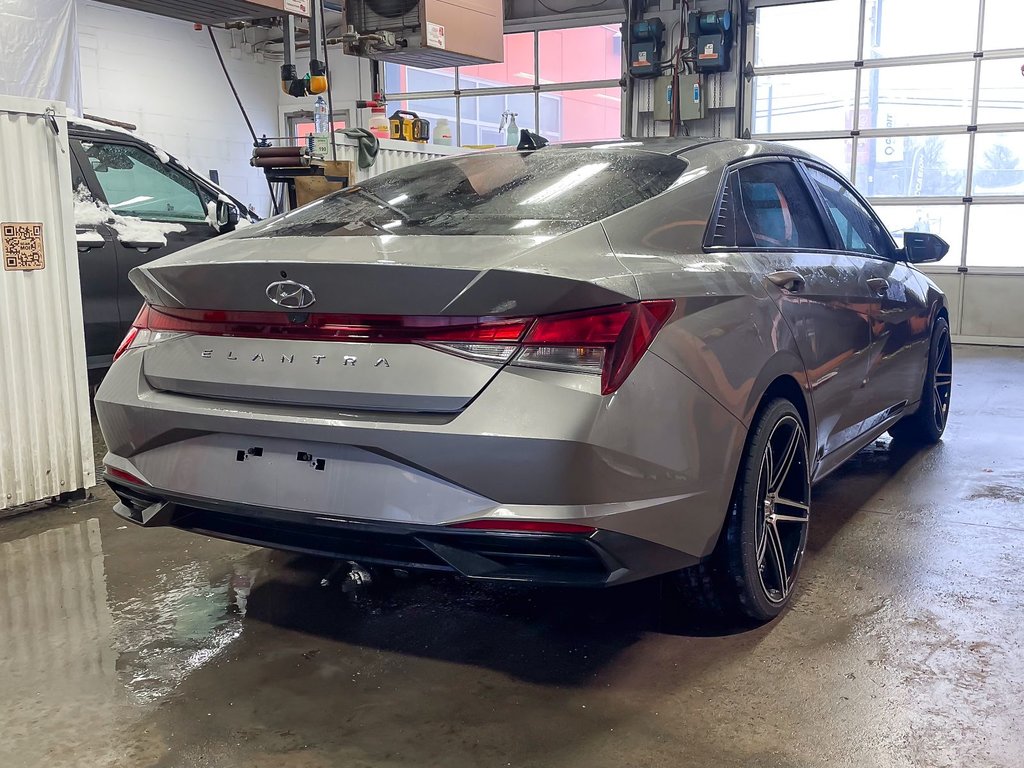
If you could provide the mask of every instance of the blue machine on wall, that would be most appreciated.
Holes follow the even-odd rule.
[[[630,59],[629,74],[635,78],[653,78],[659,76],[662,71],[661,59],[664,42],[665,25],[660,18],[654,18],[633,22],[630,26]]]
[[[730,64],[730,54],[733,41],[732,15],[730,11],[708,12],[710,13],[690,12],[688,19],[688,28],[695,59],[695,71],[703,73],[728,71]]]

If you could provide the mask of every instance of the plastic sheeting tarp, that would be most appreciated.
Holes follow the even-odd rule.
[[[65,102],[71,111],[82,115],[82,99],[77,32],[77,18],[75,0],[0,0],[0,94]]]

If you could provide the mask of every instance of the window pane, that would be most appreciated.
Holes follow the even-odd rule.
[[[296,121],[292,123],[292,137],[298,139],[303,139],[315,133],[315,123],[310,119],[309,121]],[[336,113],[334,125],[336,131],[346,129],[347,125],[346,123],[347,111],[343,113]]]
[[[506,142],[507,128],[501,130],[502,114],[506,110],[515,113],[515,123],[521,129],[536,130],[535,102],[533,93],[502,95],[461,98],[461,146],[478,146],[485,145],[504,146]]]
[[[754,116],[754,133],[761,134],[822,130],[839,130],[852,128],[852,108],[855,90],[855,71],[848,71],[762,76],[755,77],[753,81]]]
[[[864,138],[859,138],[856,177],[858,189],[867,197],[897,196],[964,196],[969,137],[965,135]]]
[[[856,60],[858,51],[857,31],[859,27],[859,0],[829,0],[824,2],[758,8],[756,13],[755,66],[773,66],[837,61]],[[821,34],[824,29],[830,30],[829,34]]]
[[[973,194],[1024,195],[1024,132],[990,134],[978,133],[975,138],[974,170],[973,175]]]
[[[621,90],[615,87],[542,93],[541,100],[540,134],[553,141],[583,141],[621,139]]]
[[[386,94],[410,93],[436,91],[455,91],[455,68],[431,69],[420,69],[415,67],[385,62]]]
[[[596,80],[619,80],[622,75],[622,48],[621,31],[617,24],[567,29],[540,31],[539,37],[540,84],[581,82]]]
[[[873,205],[874,209],[899,247],[903,247],[903,232],[928,232],[940,236],[950,244],[950,251],[939,263],[950,265],[959,265],[961,259],[964,216],[964,205],[915,206],[911,205]]]
[[[894,128],[945,125],[966,125],[970,123],[974,76],[974,62],[918,66],[901,66],[864,69],[862,74],[860,128]]]
[[[972,205],[970,213],[967,249],[967,265],[972,266],[995,266],[1018,267],[1024,266],[1024,238],[1008,237],[1009,222],[1020,222],[1024,216],[1024,205],[1001,204],[999,205]]]
[[[459,67],[459,86],[462,90],[481,88],[513,86],[532,86],[535,81],[534,50],[534,37],[532,33],[508,34],[504,36],[504,59],[503,63]]]
[[[852,163],[852,139],[820,139],[812,140],[786,141],[785,144],[809,153],[829,164],[843,176],[849,180]]]
[[[747,224],[747,231],[737,230],[737,245],[749,247],[791,249],[795,248],[822,249],[829,247],[829,242],[814,205],[794,166],[790,163],[769,162],[745,167],[738,172],[743,221]]]
[[[82,142],[82,147],[95,173],[110,208],[117,214],[156,221],[205,221],[208,212],[200,199],[195,183],[182,173],[162,163],[155,157],[136,147],[118,144]]]
[[[1002,48],[1024,48],[1024,5],[1018,0],[986,0],[983,39],[983,50],[994,50]]]
[[[875,219],[847,187],[835,178],[814,168],[808,168],[808,172],[821,193],[845,249],[854,252],[892,258],[892,246],[886,233]]]
[[[988,60],[982,62],[981,69],[977,123],[982,124],[1013,122],[1024,122],[1024,78],[1021,74],[1021,61],[1014,59]],[[1024,38],[1024,30],[1020,33]]]
[[[917,0],[867,0],[864,36],[864,58],[885,58],[928,54],[975,51],[977,35],[978,0],[930,0],[925,4]]]

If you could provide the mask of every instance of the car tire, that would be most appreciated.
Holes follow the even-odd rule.
[[[919,407],[914,413],[902,419],[888,430],[894,440],[910,442],[922,445],[934,445],[940,441],[947,423],[952,389],[952,355],[951,338],[948,323],[944,317],[938,317],[935,322],[929,351],[928,366]]]
[[[677,585],[693,606],[730,620],[745,618],[764,623],[778,616],[790,601],[805,551],[810,508],[810,461],[806,429],[800,414],[789,400],[776,398],[763,405],[754,421],[741,462],[727,517],[714,552],[700,564],[679,573]]]

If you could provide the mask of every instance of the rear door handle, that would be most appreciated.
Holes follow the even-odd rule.
[[[121,245],[127,248],[133,248],[144,253],[153,250],[165,247],[167,242],[163,241],[136,241],[120,240]]]
[[[874,278],[870,278],[866,281],[869,288],[876,294],[881,296],[887,294],[890,284],[887,279],[879,277]]]
[[[795,292],[803,290],[805,286],[805,279],[800,273],[790,270],[780,270],[767,275],[767,279],[775,285],[787,292]]]

